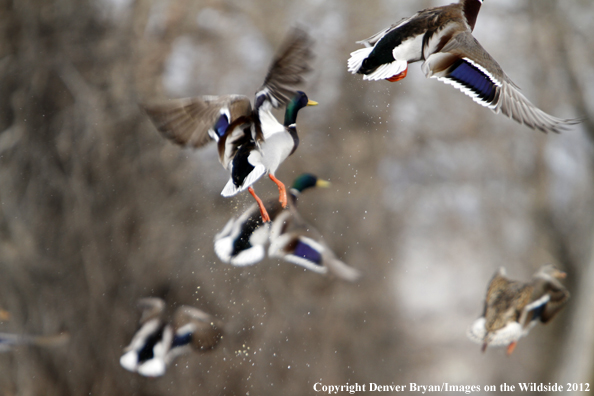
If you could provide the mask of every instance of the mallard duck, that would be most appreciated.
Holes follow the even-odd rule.
[[[150,377],[162,376],[165,372],[167,367],[174,358],[191,350],[202,351],[214,348],[223,336],[221,323],[214,317],[198,309],[187,306],[180,306],[175,312],[172,323],[167,322],[162,318],[165,307],[165,302],[158,298],[144,298],[139,301],[138,306],[142,311],[139,330],[135,333],[130,344],[124,349],[124,353],[120,359],[120,363],[125,369]]]
[[[521,337],[527,335],[531,328],[538,322],[547,323],[560,311],[569,298],[569,291],[558,281],[567,275],[551,265],[546,265],[541,268],[528,283],[510,280],[506,276],[505,268],[500,268],[491,281],[488,288],[482,316],[474,322],[468,333],[469,339],[482,344],[483,353],[489,345],[495,346],[507,345],[507,355],[512,353]]]
[[[263,222],[258,206],[255,204],[249,207],[240,217],[230,219],[221,232],[216,235],[214,239],[215,252],[223,262],[239,266],[252,265],[260,261],[265,257],[266,249],[269,239],[270,223]],[[295,205],[300,194],[307,189],[315,187],[327,187],[330,183],[306,172],[296,178],[289,190],[290,205]],[[271,221],[284,209],[278,200],[273,199],[266,202],[265,207]]]
[[[272,63],[262,86],[256,93],[253,109],[248,97],[240,95],[207,96],[174,100],[164,104],[143,106],[147,113],[159,131],[167,138],[178,144],[195,148],[200,147],[213,140],[217,142],[220,162],[230,172],[230,178],[221,194],[227,198],[247,189],[255,199],[261,211],[264,221],[270,221],[262,202],[256,194],[252,186],[260,177],[266,174],[279,188],[279,200],[284,208],[287,203],[286,190],[283,183],[275,177],[275,173],[280,164],[297,149],[299,140],[295,123],[299,110],[307,106],[317,105],[317,101],[309,100],[304,92],[295,90],[295,86],[302,83],[304,74],[309,71],[309,64],[312,58],[312,41],[309,35],[303,30],[296,28],[289,35]],[[286,105],[284,124],[279,123],[270,111]]]
[[[353,282],[359,279],[361,275],[359,271],[348,266],[336,257],[335,253],[324,243],[321,233],[302,219],[293,206],[289,206],[276,217],[271,226],[270,235],[270,245],[268,251],[269,257],[282,259],[288,262],[302,266],[312,271],[322,274],[330,273],[344,280]]]
[[[525,97],[497,63],[472,35],[478,14],[483,0],[461,0],[457,3],[423,10],[408,18],[404,18],[399,22],[365,40],[359,41],[365,48],[354,51],[348,61],[348,70],[353,73],[363,74],[364,80],[378,80],[399,81],[407,76],[408,63],[423,61],[422,69],[427,77],[435,78],[460,90],[481,105],[489,108],[496,113],[500,112],[533,129],[557,132],[569,125],[577,123],[581,120],[556,118],[537,108]]]
[[[0,352],[6,352],[11,350],[15,347],[21,345],[31,345],[43,347],[54,347],[64,345],[70,338],[69,333],[63,332],[62,333],[48,336],[37,336],[24,334],[4,333],[0,333]]]

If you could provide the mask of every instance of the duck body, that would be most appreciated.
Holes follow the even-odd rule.
[[[359,41],[365,48],[354,51],[348,61],[348,69],[351,73],[363,75],[364,80],[379,80],[398,81],[406,77],[408,63],[423,61],[422,68],[427,78],[435,78],[458,89],[479,104],[488,108],[497,113],[501,113],[530,128],[548,132],[557,132],[580,121],[573,119],[563,119],[552,116],[535,107],[520,91],[499,65],[472,35],[476,20],[482,4],[482,0],[460,0],[459,3],[423,10],[401,21],[365,40]]]
[[[290,203],[285,209],[275,200],[270,200],[265,204],[271,219],[271,223],[264,223],[255,205],[249,208],[239,218],[230,220],[221,232],[215,236],[215,251],[222,261],[238,266],[251,265],[263,260],[267,253],[269,257],[282,259],[320,274],[326,274],[330,273],[344,280],[355,281],[360,277],[360,273],[339,260],[329,247],[325,243],[321,234],[304,220],[296,210],[296,203],[301,193],[307,189],[314,187],[326,187],[329,183],[310,174],[304,174],[296,178],[289,191]]]
[[[507,345],[507,353],[511,354],[515,348],[519,339],[529,333],[530,329],[539,322],[547,323],[555,316],[568,300],[570,294],[559,281],[566,275],[552,266],[544,266],[535,274],[530,282],[521,282],[508,279],[503,268],[496,273],[489,284],[486,297],[482,316],[474,322],[468,333],[470,339],[483,345],[481,350],[485,351],[488,346],[500,346]]]
[[[126,369],[130,371],[136,372],[143,376],[154,377],[161,376],[166,372],[167,358],[167,354],[170,349],[173,338],[173,331],[170,325],[164,323],[158,319],[153,319],[142,324],[141,328],[136,332],[124,355],[120,359],[120,364]]]
[[[297,147],[296,128],[281,124],[272,114],[272,110],[287,105],[285,120],[289,114],[294,123],[300,108],[318,104],[308,99],[304,93],[294,88],[303,81],[303,75],[310,70],[309,63],[313,57],[311,49],[312,41],[308,34],[300,29],[293,29],[285,41],[271,64],[263,84],[256,93],[253,107],[248,97],[241,95],[214,95],[173,100],[163,104],[144,105],[145,110],[156,127],[165,137],[178,144],[195,148],[200,147],[214,140],[217,144],[220,162],[231,175],[221,194],[227,198],[247,189],[256,200],[266,222],[269,220],[262,203],[251,186],[266,173],[279,189],[279,200],[284,207],[287,200],[285,185],[273,176],[280,165]]]
[[[266,174],[274,176],[277,169],[296,149],[299,141],[295,127],[291,129],[281,123],[272,115],[270,106],[263,106],[259,111],[258,117],[263,137],[260,141],[252,140],[240,146],[229,167],[232,176],[222,192],[222,196],[232,196],[246,189],[262,176]],[[310,103],[305,93],[298,91],[288,106],[299,101],[302,96],[306,98],[305,108]],[[297,107],[297,112],[301,107]]]
[[[367,47],[352,53],[349,62],[349,71],[363,75],[365,80],[376,80],[387,79],[391,81],[397,81],[405,77],[408,64],[427,59],[432,54],[440,51],[444,46],[456,33],[472,31],[481,4],[480,0],[467,0],[460,3],[423,10],[410,17],[406,18],[369,38],[358,42]]]
[[[163,300],[156,298],[145,298],[140,300],[138,305],[142,310],[142,315],[140,321],[140,326],[129,345],[124,349],[124,353],[120,359],[120,365],[129,371],[148,377],[156,377],[164,375],[168,366],[175,358],[192,350],[203,351],[214,348],[222,337],[221,325],[218,320],[198,309],[187,306],[181,306],[175,312],[173,320],[171,324],[162,317],[166,305]]]
[[[258,207],[255,203],[247,209],[239,218],[231,218],[220,233],[216,235],[214,241],[215,252],[222,261],[237,266],[253,265],[265,258],[270,232],[271,223],[263,221]],[[315,187],[326,187],[329,183],[314,176],[306,173],[297,177],[290,188],[288,193],[290,205],[296,205],[298,196],[305,190]],[[272,222],[284,209],[278,200],[270,199],[264,205]]]

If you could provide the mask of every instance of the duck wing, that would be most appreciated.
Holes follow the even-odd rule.
[[[313,58],[313,52],[312,50],[313,40],[309,34],[303,29],[296,27],[291,30],[281,46],[272,62],[264,81],[263,85],[259,88],[256,94],[256,101],[254,106],[256,110],[266,103],[269,103],[272,107],[277,108],[286,105],[296,93],[296,87],[304,81],[303,75],[311,70],[310,63]]]
[[[159,298],[155,297],[147,297],[139,300],[137,304],[137,308],[141,311],[141,317],[139,321],[141,325],[152,319],[160,319],[165,309],[165,301]]]
[[[270,238],[269,256],[280,258],[286,261],[303,267],[315,272],[322,274],[330,273],[346,281],[353,282],[361,278],[361,273],[338,259],[332,250],[323,242],[321,234],[313,227],[305,222],[296,212],[292,206],[278,214],[271,227]]]
[[[213,316],[199,309],[188,306],[181,306],[175,312],[173,321],[174,333],[172,348],[181,347],[191,343],[194,348],[198,350],[206,350],[214,348],[218,343],[223,335],[222,327],[222,323]]]
[[[559,132],[569,125],[580,123],[580,119],[561,119],[546,113],[535,106],[521,93],[519,89],[504,72],[499,65],[472,35],[468,30],[454,35],[440,51],[424,55],[426,60],[422,67],[427,77],[435,78],[458,89],[481,105],[489,108],[496,113],[502,113],[518,122],[527,126],[532,129],[537,129],[546,132]]]
[[[419,13],[418,13],[410,17],[403,18],[398,22],[392,25],[387,28],[380,31],[368,38],[363,40],[358,41],[355,43],[364,45],[366,47],[372,47],[385,36],[392,31],[403,25],[407,23],[414,18],[418,17]]]
[[[527,283],[510,280],[500,271],[493,278],[489,286],[485,303],[485,307],[484,316],[486,321],[485,326],[488,332],[492,332],[504,327],[509,323],[517,321],[523,309],[530,301],[532,289]]]
[[[541,322],[546,323],[552,319],[563,307],[570,298],[570,294],[567,289],[563,286],[559,284],[555,284],[551,283],[547,292],[549,299],[541,312],[540,317]]]
[[[242,95],[222,95],[220,96],[207,96],[170,100],[163,103],[143,106],[150,119],[161,134],[169,140],[182,146],[197,148],[203,146],[213,140],[217,142],[220,163],[227,169],[239,146],[253,139],[253,124],[251,103],[247,97]]]
[[[248,98],[242,95],[226,95],[214,96],[199,97],[176,99],[157,104],[144,104],[143,108],[157,129],[163,136],[177,144],[196,148],[201,147],[213,140],[218,142],[227,133],[233,131],[228,127],[239,119],[250,117],[252,112],[251,104]]]

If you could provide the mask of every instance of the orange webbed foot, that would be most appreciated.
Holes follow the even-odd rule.
[[[284,184],[273,175],[269,173],[269,178],[278,186],[279,192],[279,201],[284,209],[287,207],[287,197],[286,188]]]
[[[404,70],[404,71],[389,78],[387,80],[391,82],[396,82],[401,80],[405,78],[407,75],[408,68]]]
[[[253,196],[256,201],[258,205],[263,222],[270,222],[271,220],[264,205],[262,201],[256,194],[253,188],[250,186],[248,189],[249,193]]]
[[[515,348],[517,344],[517,341],[513,341],[508,345],[507,350],[506,352],[508,356],[511,355]]]
[[[263,222],[270,222],[271,220],[265,208],[261,207],[260,210],[261,215]]]
[[[287,199],[286,190],[281,191],[283,192],[279,191],[279,201],[284,209],[285,208],[287,207]]]

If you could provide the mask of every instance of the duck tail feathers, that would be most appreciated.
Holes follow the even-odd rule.
[[[239,187],[234,184],[232,178],[230,178],[221,193],[222,196],[226,197],[230,197],[235,195],[241,191],[240,186]]]
[[[265,250],[264,246],[260,245],[256,245],[249,249],[244,250],[235,256],[231,258],[230,263],[235,266],[248,266],[253,265],[264,259],[265,255]]]
[[[363,80],[379,80],[388,79],[401,73],[408,69],[408,62],[403,60],[395,60],[393,62],[381,65],[371,73],[364,75]]]
[[[243,179],[242,183],[238,186],[233,182],[233,178],[230,178],[225,187],[221,193],[222,196],[227,197],[233,196],[249,187],[254,183],[261,177],[266,173],[266,167],[262,164],[257,164],[247,176]]]
[[[348,71],[352,73],[352,74],[356,74],[360,69],[364,61],[369,55],[373,49],[373,47],[368,47],[366,48],[362,48],[355,51],[350,54],[351,55],[348,61]]]
[[[214,248],[215,252],[219,259],[225,263],[230,263],[232,258],[233,244],[233,240],[231,236],[227,235],[227,236],[215,240],[214,244]]]
[[[466,334],[469,339],[474,342],[480,344],[484,343],[486,338],[487,332],[485,326],[486,321],[484,317],[481,317],[474,321],[470,328],[468,328]]]

